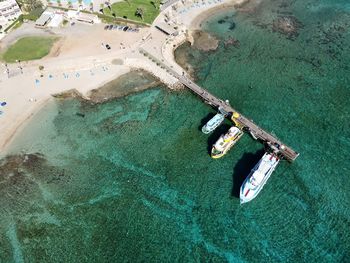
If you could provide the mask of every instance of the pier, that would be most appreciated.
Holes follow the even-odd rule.
[[[175,72],[172,72],[173,75],[178,78],[179,81],[197,95],[202,98],[202,100],[213,107],[217,108],[221,107],[225,111],[231,113],[233,117],[232,118],[237,124],[252,135],[252,137],[266,143],[271,147],[278,151],[289,161],[294,161],[298,157],[299,153],[298,153],[283,143],[278,139],[269,133],[264,130],[230,106],[229,104],[224,101],[219,99],[186,77],[180,75]]]
[[[265,144],[269,146],[271,149],[280,154],[287,160],[291,162],[295,160],[299,155],[299,153],[295,151],[277,138],[271,134],[267,132],[261,128],[251,120],[250,120],[237,111],[231,106],[227,102],[220,99],[215,96],[192,81],[192,80],[185,76],[185,72],[183,70],[181,75],[170,66],[168,66],[163,62],[158,59],[145,50],[140,48],[140,53],[146,56],[177,79],[178,81],[197,95],[206,103],[213,107],[218,109],[219,107],[231,115],[231,120],[244,131],[250,133],[253,138],[260,141]]]

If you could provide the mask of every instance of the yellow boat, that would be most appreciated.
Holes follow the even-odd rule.
[[[213,145],[211,153],[211,157],[215,159],[219,158],[225,155],[240,138],[243,134],[242,130],[236,127],[231,127],[227,133],[223,135],[221,135],[217,142]]]

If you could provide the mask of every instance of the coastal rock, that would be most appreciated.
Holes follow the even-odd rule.
[[[219,40],[218,40],[213,36],[206,32],[200,31],[198,30],[191,33],[194,39],[194,41],[193,45],[196,49],[208,52],[209,51],[213,51],[217,49],[219,44]]]
[[[287,38],[292,40],[296,38],[299,34],[299,30],[303,27],[302,23],[296,18],[293,16],[283,16],[279,17],[273,21],[273,31],[278,32],[282,34],[287,36]]]
[[[78,90],[74,89],[72,89],[59,93],[51,95],[55,98],[59,99],[63,99],[74,98],[86,100],[89,98],[85,98],[83,94],[81,94]]]
[[[105,84],[97,89],[92,90],[88,95],[89,99],[94,103],[100,103],[117,98],[123,97],[133,93],[139,92],[147,89],[161,85],[161,82],[154,76],[152,74],[142,70],[133,70]]]
[[[185,89],[185,87],[182,83],[178,82],[177,82],[169,87],[171,88],[169,89],[176,90],[181,90]]]

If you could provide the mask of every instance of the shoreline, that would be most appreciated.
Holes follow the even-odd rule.
[[[243,0],[243,1],[239,3],[233,2],[229,3],[223,3],[222,5],[216,6],[206,10],[195,17],[194,17],[189,26],[189,30],[193,31],[196,30],[200,30],[204,29],[201,27],[203,27],[202,23],[223,11],[227,11],[228,8],[235,8],[235,10],[238,6],[242,6],[247,4],[252,0]]]
[[[53,99],[55,98],[51,97],[50,97],[43,101],[42,101],[36,105],[32,110],[31,108],[30,114],[25,116],[24,117],[23,119],[16,122],[17,124],[9,135],[8,135],[3,143],[2,147],[2,151],[0,153],[0,158],[4,158],[7,154],[8,149],[10,146],[14,141],[16,137],[25,127],[32,119],[35,115],[41,111],[47,104],[47,103]]]
[[[52,71],[56,72],[55,67],[62,70],[61,74],[65,75],[68,69],[70,76],[74,73],[85,76],[78,79],[71,76],[69,80],[63,80],[62,76],[58,81],[51,81],[36,75],[39,73],[33,70],[24,76],[16,76],[13,78],[0,80],[0,93],[2,90],[1,85],[4,82],[10,82],[9,86],[16,86],[18,90],[9,94],[11,98],[0,98],[9,101],[13,99],[3,110],[5,112],[1,116],[4,127],[2,134],[0,134],[0,141],[1,155],[6,156],[10,146],[20,132],[32,118],[35,114],[39,112],[53,96],[71,90],[76,90],[84,99],[89,97],[92,91],[100,88],[112,81],[118,80],[121,76],[134,70],[142,70],[154,76],[169,88],[173,89],[178,87],[178,80],[163,71],[146,59],[142,58],[140,54],[136,53],[137,49],[141,47],[145,41],[143,36],[143,40],[136,43],[127,50],[118,51],[112,54],[118,55],[112,59],[107,55],[98,60],[88,57],[79,62],[78,66],[84,63],[91,66],[85,66],[81,69],[74,70],[76,67],[77,61],[72,60],[68,63],[56,58],[57,63],[53,63],[45,68],[45,78]],[[187,24],[186,28],[187,32],[198,29],[202,22],[221,11],[228,8],[232,8],[249,0],[223,0],[212,6],[207,6],[196,9],[190,10],[186,16],[182,14],[183,25]],[[162,56],[176,68],[182,70],[182,69],[176,62],[174,58],[175,49],[191,37],[187,34],[182,35],[171,40],[174,43],[170,47],[162,34],[156,29],[150,28],[147,38],[153,33],[155,36],[153,41],[159,44]],[[33,74],[39,79],[41,84],[37,86],[45,85],[45,87],[36,87],[33,83],[31,91],[26,90],[28,85],[23,84],[30,78],[33,78]],[[92,70],[99,71],[97,79],[90,80],[86,77]],[[156,18],[155,23],[163,18],[164,13],[172,8],[172,5],[166,9]],[[114,59],[120,59],[124,62],[120,65],[113,65]],[[46,62],[44,59],[31,62],[35,65]],[[105,72],[105,68],[109,68],[107,73],[101,71],[101,67]],[[23,86],[23,93],[18,86]],[[45,91],[36,91],[41,88]],[[68,67],[72,67],[71,73]],[[19,105],[18,109],[14,104]],[[14,110],[15,106],[18,110]]]
[[[74,90],[82,96],[82,98],[86,99],[89,92],[97,87],[98,88],[116,79],[125,74],[129,73],[130,69],[124,67],[114,71],[113,68],[108,72],[104,78],[98,78],[89,83],[87,79],[74,79],[68,80],[68,85],[61,79],[56,81],[51,84],[50,89],[45,90],[43,94],[37,90],[33,93],[27,92],[16,92],[7,100],[8,104],[6,107],[2,108],[3,113],[1,116],[2,122],[5,127],[2,127],[3,131],[0,135],[0,146],[1,150],[0,157],[6,156],[11,145],[18,135],[38,112],[51,100],[53,100],[56,95],[64,93],[70,90]],[[41,86],[44,85],[50,81],[46,78],[40,79],[40,81],[45,83],[41,83],[35,88],[38,89],[45,88]],[[11,79],[14,83],[13,86],[19,85],[23,85],[21,79]],[[86,76],[88,72],[85,71],[80,71],[80,72]],[[63,86],[68,88],[61,89],[62,85]],[[16,107],[17,111],[13,108]],[[12,99],[17,101],[11,101]]]

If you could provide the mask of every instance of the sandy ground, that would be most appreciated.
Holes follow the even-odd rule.
[[[108,53],[107,49],[101,44],[109,44],[113,50],[119,50],[122,44],[127,47],[130,46],[136,42],[141,40],[143,35],[149,29],[145,28],[141,29],[139,33],[131,32],[125,32],[118,30],[104,30],[105,24],[95,24],[93,25],[77,24],[73,26],[69,26],[68,30],[61,30],[61,32],[57,32],[57,35],[61,36],[62,38],[55,47],[55,51],[51,53],[51,56],[60,56],[60,58],[70,58],[83,57],[87,55],[92,56],[98,56],[102,53]]]
[[[6,101],[7,105],[0,108],[1,113],[0,118],[0,145],[1,155],[6,154],[6,148],[14,138],[15,134],[22,128],[24,123],[30,119],[47,101],[51,99],[53,94],[60,93],[68,90],[75,89],[85,96],[91,91],[128,72],[132,69],[139,68],[148,71],[170,87],[178,83],[177,79],[158,66],[148,58],[142,55],[139,51],[144,50],[181,74],[184,70],[174,61],[174,49],[190,37],[187,29],[191,29],[201,20],[207,18],[208,13],[203,17],[197,18],[204,12],[210,12],[227,4],[242,2],[242,0],[224,0],[216,2],[204,0],[201,4],[193,4],[192,1],[185,2],[185,6],[181,1],[174,3],[176,11],[172,6],[165,9],[155,20],[152,27],[141,30],[138,34],[113,30],[105,32],[103,24],[93,26],[78,24],[70,28],[47,31],[46,34],[55,34],[61,36],[61,41],[57,43],[50,55],[40,60],[23,63],[23,75],[20,71],[17,64],[9,65],[11,78],[7,77],[4,66],[1,67],[0,82],[0,102]],[[165,19],[164,15],[170,13],[171,22],[179,27],[179,35],[175,37],[167,36],[153,26]],[[2,43],[6,46],[22,35],[20,30],[13,36],[9,35]],[[109,50],[101,46],[101,42],[110,44],[113,49]],[[24,34],[29,34],[30,29],[25,27]],[[43,71],[39,70],[39,65],[45,66]],[[121,42],[125,48],[121,48]]]
[[[56,36],[60,38],[49,55],[42,59],[43,62],[53,57],[60,57],[60,59],[74,58],[90,56],[99,56],[103,53],[107,53],[107,49],[101,43],[110,44],[112,52],[121,49],[121,43],[127,48],[140,41],[149,29],[147,28],[141,28],[139,33],[131,32],[125,32],[118,30],[104,30],[105,24],[97,24],[91,25],[87,24],[77,23],[73,26],[68,25],[62,28],[44,29],[39,29],[34,27],[34,23],[26,23],[20,28],[12,32],[0,41],[0,52],[4,52],[8,46],[12,44],[19,39],[26,36]]]

